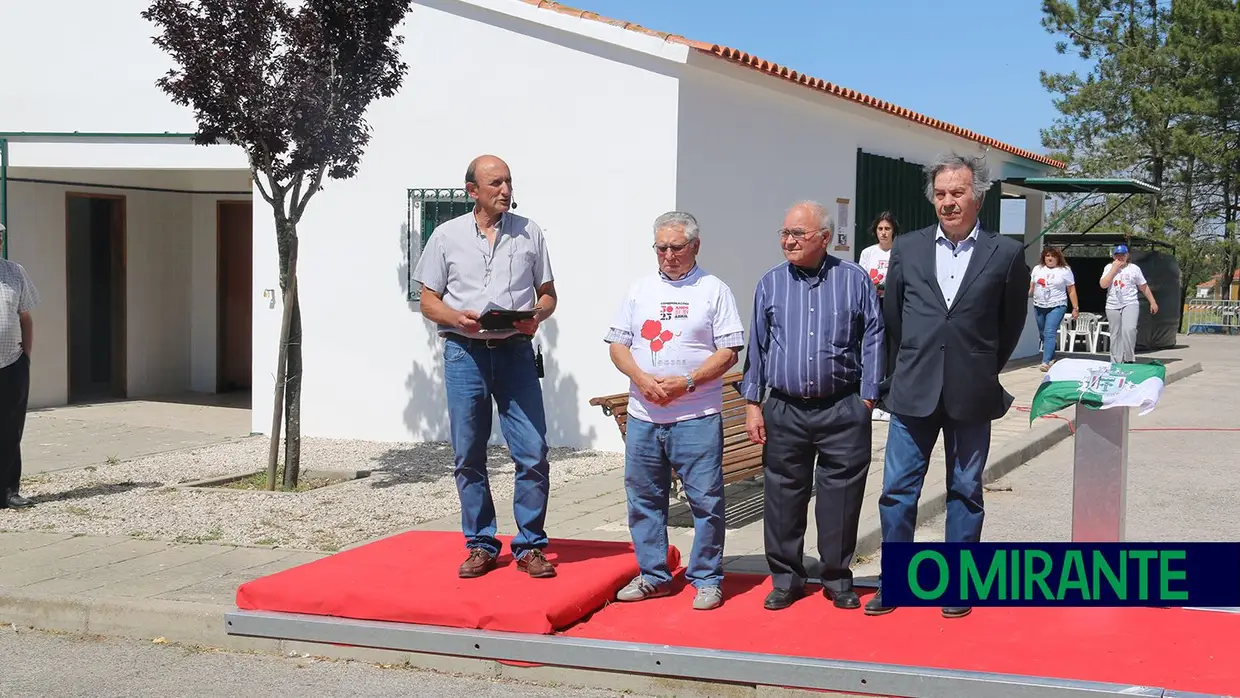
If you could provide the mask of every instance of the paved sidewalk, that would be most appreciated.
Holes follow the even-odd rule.
[[[226,648],[328,653],[339,658],[377,658],[449,670],[476,671],[478,660],[445,658],[427,659],[406,654],[338,647],[327,648],[225,635],[223,614],[233,609],[236,589],[241,583],[329,555],[325,553],[32,532],[0,532],[0,622],[70,632],[152,638],[163,636],[170,641]],[[573,483],[558,492],[549,517],[552,536],[627,540],[623,494],[616,472]],[[1029,428],[1027,412],[1015,411],[996,424],[990,478],[997,478],[1068,436],[1068,421],[1048,418]],[[729,568],[761,572],[761,488],[743,484],[729,492],[729,505],[736,527],[729,531]],[[1189,372],[1197,362],[1237,361],[1236,344],[1224,338],[1161,354],[1172,376]],[[881,480],[881,458],[886,426],[875,429],[876,459],[871,472],[862,533],[873,551],[877,546],[876,496]],[[1031,367],[1005,373],[1002,380],[1021,405],[1026,405],[1043,374]],[[928,478],[921,519],[932,520],[941,509],[943,474],[940,466]],[[673,541],[687,549],[692,538],[683,518],[673,532]],[[459,524],[455,515],[422,527],[455,530]],[[509,501],[497,504],[505,517],[500,526],[511,532]]]
[[[23,474],[29,476],[41,473],[100,464],[111,461],[123,461],[163,452],[196,448],[249,437],[251,433],[251,417],[248,393],[215,395],[182,395],[160,398],[62,406],[31,411],[28,415],[23,441]]]

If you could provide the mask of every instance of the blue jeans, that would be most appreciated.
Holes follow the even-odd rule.
[[[1067,304],[1051,308],[1035,307],[1035,317],[1039,334],[1042,339],[1043,345],[1042,354],[1043,352],[1042,364],[1049,364],[1053,359],[1057,344],[1057,333],[1068,308]]]
[[[725,525],[722,461],[723,435],[721,414],[666,424],[654,424],[629,417],[625,441],[625,482],[629,525],[641,574],[651,585],[660,586],[672,581],[672,575],[667,563],[669,545],[667,527],[671,475],[674,468],[682,481],[694,521],[694,539],[685,577],[696,588],[721,585],[723,577],[723,552]]]
[[[461,504],[462,527],[468,548],[481,548],[497,556],[501,546],[496,538],[497,522],[487,471],[487,445],[492,426],[492,399],[498,408],[501,429],[515,465],[514,517],[518,532],[511,544],[514,558],[519,559],[531,550],[545,548],[549,542],[544,529],[549,491],[549,468],[544,405],[531,342],[514,338],[487,348],[484,342],[449,335],[444,346],[445,385],[455,466],[455,479]]]
[[[991,439],[991,422],[960,422],[947,417],[941,408],[929,417],[920,419],[891,413],[885,457],[883,490],[878,503],[883,542],[913,542],[917,521],[918,503],[931,455],[941,429],[943,434],[946,459],[946,480],[947,496],[945,541],[950,542],[976,542],[980,540],[984,517],[982,474],[986,463]]]

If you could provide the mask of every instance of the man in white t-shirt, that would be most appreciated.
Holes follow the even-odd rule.
[[[669,594],[672,578],[668,563],[667,518],[672,469],[679,475],[694,517],[694,539],[685,577],[697,590],[693,608],[706,611],[722,604],[723,550],[725,530],[722,463],[723,445],[722,415],[723,389],[721,378],[737,362],[744,331],[733,293],[724,282],[696,265],[700,244],[698,223],[690,213],[668,212],[654,222],[654,246],[659,272],[636,282],[606,336],[613,364],[630,379],[625,445],[625,478],[629,523],[640,572],[616,597],[618,601],[637,601]]]
[[[1139,318],[1139,294],[1144,295],[1149,303],[1151,314],[1158,314],[1158,305],[1140,268],[1129,261],[1129,251],[1127,245],[1120,244],[1115,247],[1113,253],[1113,262],[1107,265],[1100,280],[1100,287],[1107,290],[1106,308],[1110,335],[1110,354],[1112,363],[1130,363],[1135,361],[1136,336]]]

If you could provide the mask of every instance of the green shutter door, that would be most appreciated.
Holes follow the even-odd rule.
[[[412,277],[417,259],[425,248],[434,230],[442,223],[470,212],[474,206],[473,201],[463,189],[440,188],[410,189],[408,193],[408,227],[411,243],[414,231],[418,231],[416,250],[411,244],[408,253],[408,300],[417,300],[420,296],[420,289]]]

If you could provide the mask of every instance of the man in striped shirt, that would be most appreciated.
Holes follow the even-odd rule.
[[[804,535],[812,485],[817,487],[815,514],[824,595],[840,608],[860,608],[851,573],[871,453],[872,413],[884,371],[884,323],[876,291],[867,273],[858,265],[826,254],[835,226],[824,206],[814,202],[801,202],[789,209],[779,233],[786,262],[767,272],[756,287],[742,389],[747,405],[746,429],[751,440],[763,444],[765,549],[774,587],[763,604],[770,610],[784,609],[803,596],[808,573],[803,564]]]

